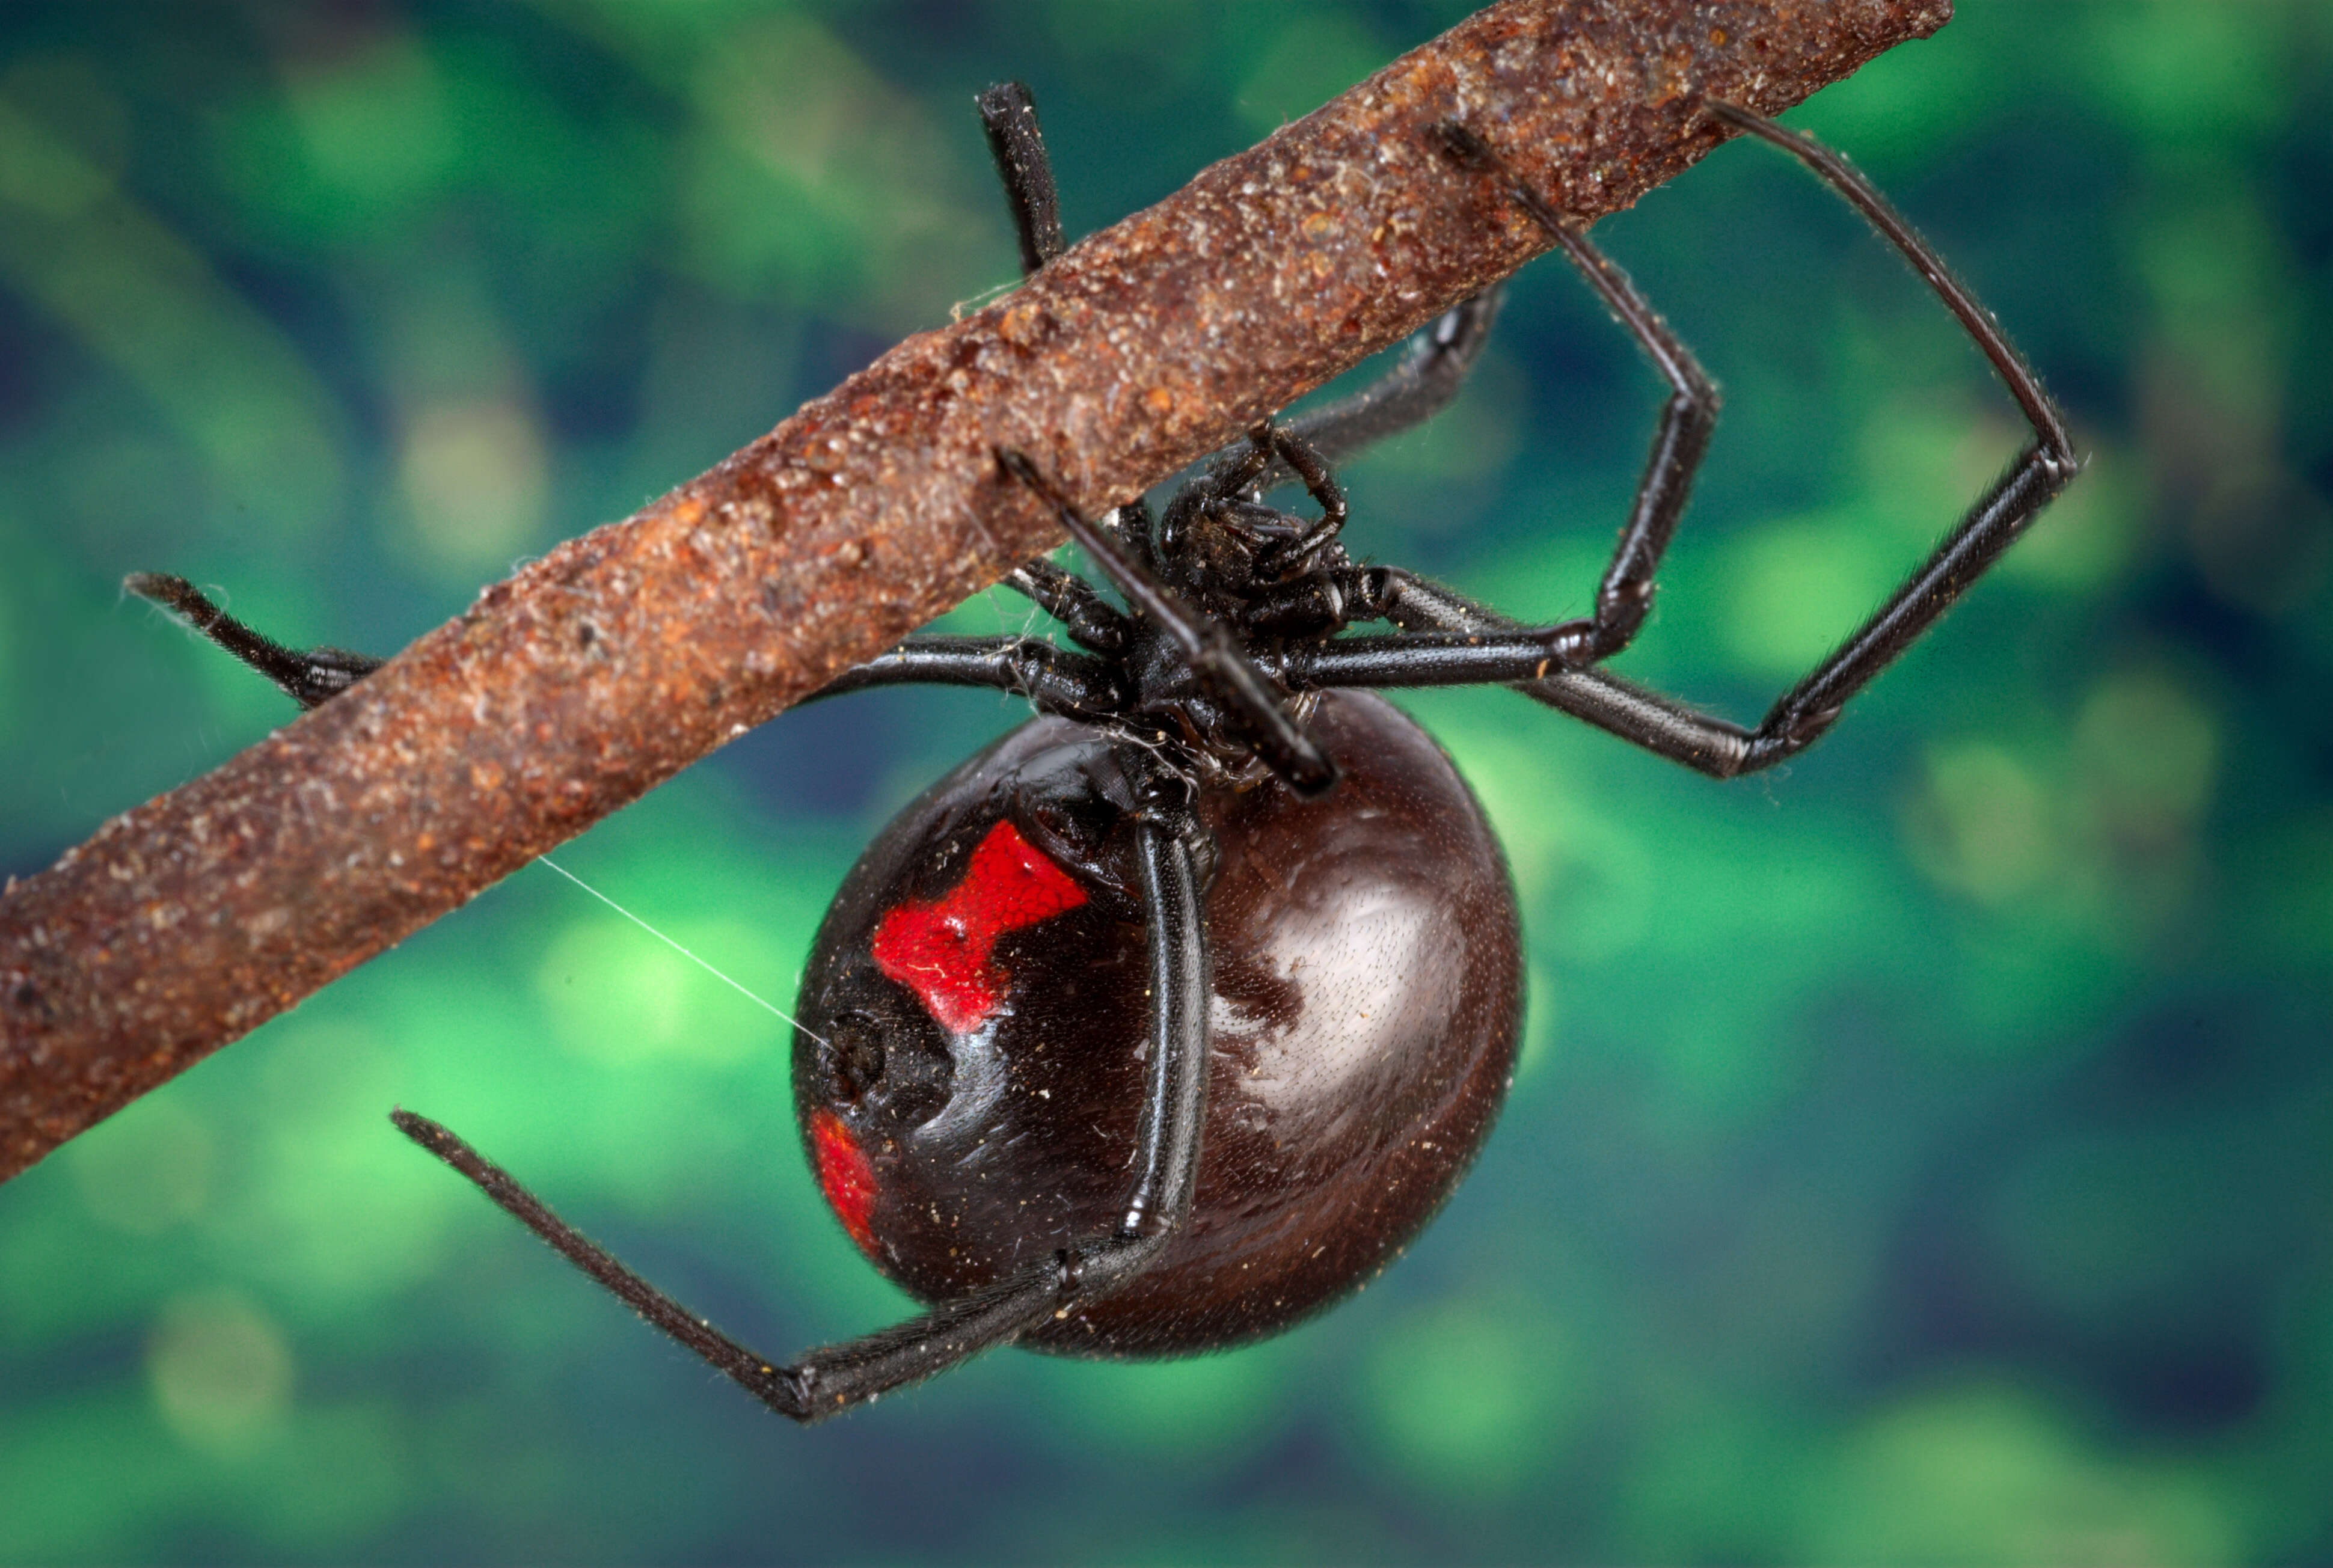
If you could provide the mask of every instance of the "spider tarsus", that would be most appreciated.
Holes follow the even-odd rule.
[[[125,592],[145,599],[159,606],[190,615],[217,614],[216,607],[187,579],[166,573],[133,572],[124,576],[121,586]]]
[[[125,576],[122,589],[185,619],[191,629],[264,678],[305,709],[317,707],[380,667],[384,660],[330,646],[296,650],[263,635],[221,608],[186,579],[170,574],[140,572]]]

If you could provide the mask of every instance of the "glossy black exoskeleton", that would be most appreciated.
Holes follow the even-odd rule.
[[[1518,920],[1498,844],[1464,783],[1431,739],[1381,697],[1334,692],[1314,712],[1309,728],[1342,769],[1330,808],[1274,785],[1201,791],[1195,810],[1212,866],[1202,912],[1207,956],[1205,1123],[1189,1211],[1156,1259],[1126,1285],[1023,1332],[1021,1344],[1081,1354],[1172,1354],[1235,1344],[1275,1332],[1340,1295],[1395,1255],[1448,1195],[1486,1133],[1509,1082],[1522,997]],[[878,1266],[926,1302],[956,1300],[1085,1242],[1126,1201],[1146,1080],[1146,927],[1137,860],[1140,803],[1119,743],[1094,726],[1041,717],[976,756],[899,813],[846,880],[815,942],[801,996],[793,1074],[797,1108],[820,1180],[850,1232]]]
[[[1720,778],[1764,767],[1801,749],[2028,526],[2079,467],[2059,413],[1994,324],[1877,194],[1834,155],[1752,113],[1711,101],[1706,114],[1796,154],[1874,222],[1956,315],[2027,413],[2035,440],[1890,599],[1751,729],[1726,723],[1599,669],[1638,629],[1718,408],[1710,380],[1622,274],[1464,125],[1435,130],[1449,174],[1537,222],[1632,333],[1671,388],[1643,480],[1589,618],[1534,628],[1508,620],[1397,568],[1356,563],[1339,543],[1346,505],[1329,463],[1432,414],[1463,382],[1497,310],[1493,293],[1452,310],[1374,387],[1285,426],[1262,425],[1181,487],[1157,519],[1139,499],[1090,520],[1022,453],[998,451],[1001,467],[1048,502],[1123,601],[1040,559],[1005,580],[1060,621],[1070,639],[919,637],[845,675],[821,696],[907,681],[987,687],[1023,693],[1042,716],[955,771],[888,825],[849,877],[819,934],[800,999],[793,1087],[809,1159],[846,1230],[878,1267],[932,1305],[922,1318],[776,1366],[733,1342],[626,1269],[442,1127],[400,1111],[398,1124],[660,1327],[790,1418],[816,1420],[1007,1342],[1080,1355],[1162,1355],[1220,1348],[1276,1332],[1352,1289],[1401,1249],[1453,1189],[1485,1136],[1508,1084],[1522,994],[1516,911],[1498,846],[1464,784],[1425,733],[1366,688],[1498,683]],[[176,578],[130,580],[311,707],[363,678],[378,661],[331,649],[302,654],[258,637]],[[1031,271],[1063,248],[1050,173],[1026,92],[1007,85],[979,101]],[[1287,514],[1263,498],[1287,478],[1302,482],[1320,515]]]

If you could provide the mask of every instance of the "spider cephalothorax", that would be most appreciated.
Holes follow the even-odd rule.
[[[1156,554],[1163,579],[1200,612],[1239,629],[1251,645],[1279,639],[1321,639],[1342,630],[1355,617],[1356,595],[1366,592],[1366,572],[1352,563],[1339,538],[1348,515],[1345,496],[1323,461],[1299,438],[1266,423],[1250,433],[1246,442],[1178,491],[1156,529]],[[1278,463],[1284,463],[1301,477],[1321,513],[1311,520],[1264,505],[1259,491]]]
[[[1416,1233],[1461,1178],[1498,1110],[1514,1053],[1522,993],[1516,910],[1499,849],[1473,796],[1429,736],[1367,688],[1499,684],[1719,778],[1763,768],[1805,747],[2021,533],[2079,467],[2059,414],[1995,325],[1878,195],[1836,156],[1747,111],[1709,101],[1703,113],[1793,152],[1870,218],[1960,321],[2027,414],[2034,441],[1883,606],[1749,728],[1601,671],[1638,630],[1718,409],[1709,378],[1619,271],[1465,126],[1434,129],[1443,170],[1535,221],[1632,334],[1670,388],[1642,482],[1588,617],[1525,626],[1396,567],[1355,563],[1340,540],[1347,505],[1329,465],[1445,406],[1474,362],[1497,307],[1495,293],[1452,309],[1367,391],[1287,423],[1260,425],[1179,488],[1157,520],[1139,500],[1090,520],[1027,455],[999,449],[1002,467],[1045,499],[1120,601],[1047,560],[1023,563],[1005,581],[1061,622],[1070,647],[1032,637],[917,637],[845,674],[821,696],[910,681],[985,687],[1023,694],[1041,716],[937,783],[875,839],[829,910],[803,976],[792,1082],[806,1153],[852,1242],[932,1306],[921,1318],[775,1366],[639,1280],[437,1123],[398,1111],[398,1124],[665,1331],[789,1418],[815,1420],[1009,1342],[1077,1354],[1159,1355],[1220,1347],[1277,1331],[1359,1284]],[[329,699],[378,663],[329,649],[304,655],[257,637],[177,578],[132,579],[309,707]],[[1006,85],[980,99],[1030,271],[1062,249],[1051,176],[1026,91]],[[1275,510],[1263,497],[1290,476],[1311,492],[1317,516]]]
[[[1298,435],[1267,421],[1178,489],[1160,516],[1141,499],[1113,510],[1097,526],[1130,564],[1189,609],[1191,627],[1230,656],[1243,658],[1329,640],[1353,623],[1383,616],[1389,578],[1385,571],[1354,563],[1339,537],[1348,515],[1345,496],[1322,457]],[[1259,727],[1224,681],[1234,677],[1193,655],[1174,626],[1123,614],[1051,563],[1032,562],[1017,568],[1011,581],[1063,619],[1073,640],[1109,668],[1093,680],[1107,702],[1082,706],[1080,716],[1107,723],[1125,740],[1154,746],[1160,763],[1214,785],[1246,787],[1273,775],[1263,756],[1277,736],[1272,726]],[[1282,510],[1263,500],[1264,485],[1292,473],[1320,509],[1313,518]],[[1292,694],[1273,684],[1271,696],[1301,734],[1317,694]],[[1006,453],[1008,466],[1066,510],[1066,505],[1025,459]],[[1325,788],[1334,773],[1300,768],[1289,779],[1309,794]]]

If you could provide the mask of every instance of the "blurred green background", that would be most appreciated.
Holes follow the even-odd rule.
[[[1998,574],[1787,772],[1720,787],[1498,692],[1416,698],[1506,835],[1532,942],[1530,1040],[1511,1106],[1470,1184],[1380,1287],[1270,1345],[1178,1365],[1077,1365],[1008,1352],[827,1429],[791,1429],[641,1328],[387,1126],[395,1102],[446,1118],[677,1295],[773,1353],[871,1329],[906,1310],[828,1218],[802,1166],[773,1022],[542,869],[532,868],[0,1188],[0,1559],[9,1563],[1039,1561],[2158,1563],[2333,1561],[2333,9],[2323,5],[1971,4],[1937,40],[1904,47],[1791,118],[1853,152],[1959,265],[2065,398],[2093,467]],[[1012,279],[1013,245],[969,101],[1008,74],[1037,91],[1076,234],[1116,220],[1456,20],[1464,5],[1135,5],[7,6],[0,44],[0,870],[31,872],[130,805],[211,767],[290,717],[280,697],[116,588],[132,569],[187,573],[277,636],[387,652],[459,610],[483,581],[700,471],[888,345]],[[1622,667],[1747,717],[1848,626],[2014,451],[2014,410],[1934,303],[1836,201],[1770,149],[1733,146],[1597,231],[1727,386],[1730,404],[1649,630]],[[1533,617],[1580,611],[1633,486],[1658,397],[1650,372],[1560,262],[1521,276],[1485,368],[1438,424],[1350,466],[1354,544]],[[840,874],[890,810],[1019,714],[980,694],[893,691],[790,714],[563,851],[562,862],[780,1002]],[[1022,612],[990,596],[955,618],[991,628]]]

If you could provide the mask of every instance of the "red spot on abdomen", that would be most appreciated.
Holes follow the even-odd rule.
[[[812,1113],[811,1132],[817,1177],[825,1196],[854,1241],[871,1256],[875,1250],[869,1218],[877,1188],[870,1161],[853,1135],[832,1111],[821,1109]]]
[[[998,938],[1078,907],[1088,900],[1083,890],[1006,821],[996,823],[975,849],[961,882],[939,899],[905,901],[884,915],[872,938],[872,955],[880,973],[915,991],[932,1016],[951,1032],[963,1033],[976,1027],[1001,1005],[1008,978],[991,960]]]

